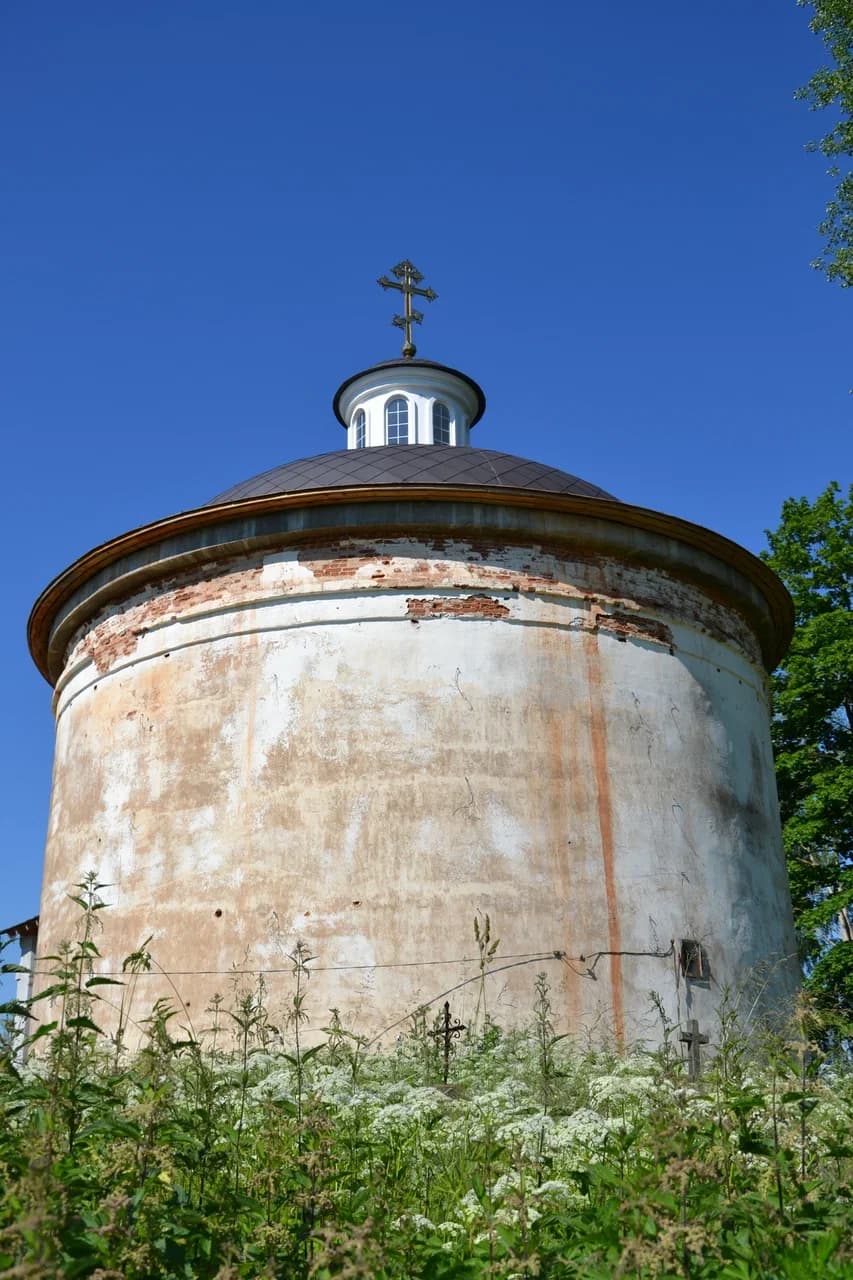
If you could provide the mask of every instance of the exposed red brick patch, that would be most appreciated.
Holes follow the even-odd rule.
[[[262,571],[259,565],[239,570],[212,574],[201,579],[176,585],[174,580],[166,583],[159,590],[155,587],[147,589],[145,598],[101,619],[85,636],[83,647],[100,674],[107,673],[118,659],[129,657],[135,652],[139,640],[158,623],[184,617],[196,610],[226,607],[230,604],[238,605],[250,596],[260,580]],[[148,596],[148,590],[157,593]]]
[[[623,641],[633,638],[649,641],[673,648],[673,639],[671,629],[665,624],[659,621],[638,615],[619,612],[605,612],[601,611],[594,614],[594,625],[596,630],[608,633]]]
[[[463,597],[414,597],[407,599],[407,617],[412,620],[445,617],[501,618],[509,615],[509,609],[493,597],[482,593]]]
[[[86,640],[85,649],[100,675],[109,671],[114,662],[133,653],[137,645],[137,635],[131,630],[118,630],[114,627],[110,629],[101,628],[91,633]]]

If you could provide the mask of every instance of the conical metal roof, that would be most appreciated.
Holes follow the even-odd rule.
[[[235,485],[213,498],[209,505],[268,495],[330,488],[369,485],[431,485],[438,484],[500,487],[613,499],[612,495],[596,485],[548,465],[502,452],[465,446],[408,445],[334,451],[280,465]]]

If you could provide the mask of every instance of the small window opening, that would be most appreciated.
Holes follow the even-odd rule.
[[[450,413],[448,407],[441,402],[434,402],[433,407],[433,442],[437,444],[450,445]]]
[[[402,397],[396,397],[389,401],[386,407],[386,432],[388,445],[403,445],[408,443],[408,402]]]
[[[359,409],[356,414],[354,419],[355,437],[355,447],[360,449],[365,447],[366,441],[366,416],[364,410]]]
[[[710,978],[710,968],[706,950],[699,941],[692,939],[681,939],[680,944],[679,957],[681,970],[684,977],[694,981],[707,982]]]

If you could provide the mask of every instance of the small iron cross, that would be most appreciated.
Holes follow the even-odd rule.
[[[430,1036],[443,1039],[443,1079],[445,1086],[448,1082],[449,1062],[453,1038],[467,1029],[465,1025],[458,1022],[452,1024],[449,1001],[445,1001],[443,1012],[443,1023],[436,1029],[430,1032]]]
[[[701,1072],[701,1059],[700,1046],[709,1042],[708,1035],[700,1033],[697,1019],[693,1018],[687,1021],[687,1030],[680,1032],[680,1041],[688,1046],[687,1050],[688,1074],[691,1080],[699,1079]]]
[[[404,314],[393,316],[392,325],[404,329],[403,357],[410,358],[416,354],[416,348],[412,340],[412,324],[422,324],[423,313],[413,308],[412,301],[413,296],[424,297],[430,302],[439,296],[430,288],[422,289],[417,287],[424,278],[410,260],[404,260],[390,270],[396,281],[384,276],[379,277],[378,282],[383,290],[392,289],[400,291],[404,296]]]

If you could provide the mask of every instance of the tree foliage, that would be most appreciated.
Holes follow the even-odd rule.
[[[831,161],[830,175],[838,182],[819,229],[825,241],[823,252],[814,265],[825,272],[828,278],[846,287],[853,284],[853,172],[841,170],[841,159],[853,155],[853,0],[798,0],[813,10],[810,29],[822,38],[831,58],[830,65],[821,67],[796,96],[808,102],[813,110],[829,109],[835,117],[835,124],[824,136],[810,145],[811,150],[818,151]]]
[[[769,549],[764,558],[784,581],[794,600],[797,627],[790,651],[774,677],[775,707],[773,730],[778,787],[793,901],[808,982],[820,1004],[848,1028],[853,1020],[853,933],[850,914],[853,901],[853,485],[846,497],[834,482],[812,504],[805,498],[786,500],[778,529],[768,533]]]

